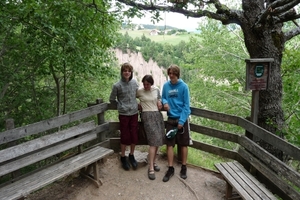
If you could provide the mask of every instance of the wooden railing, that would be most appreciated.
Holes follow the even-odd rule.
[[[214,154],[226,158],[238,161],[247,169],[252,172],[258,180],[266,184],[271,191],[283,199],[288,199],[292,200],[296,199],[300,199],[300,174],[294,169],[268,152],[243,134],[239,134],[231,133],[226,131],[194,124],[191,121],[190,128],[192,132],[232,142],[237,144],[239,148],[237,150],[233,150],[209,144],[199,141],[193,140],[193,145],[189,148],[192,148]],[[261,140],[273,146],[284,153],[286,157],[292,158],[294,162],[299,163],[300,159],[300,149],[268,131],[251,122],[246,119],[240,117],[212,111],[191,107],[191,115],[194,117],[200,117],[227,124],[235,125],[243,129],[245,133],[249,133]],[[114,138],[111,134],[110,141],[111,148],[115,148],[119,151],[119,139]],[[110,124],[110,130],[113,132],[119,129],[118,123],[116,122]],[[116,110],[116,106],[109,104],[108,107],[109,110]],[[180,161],[180,153],[178,152],[177,156]]]
[[[257,179],[266,184],[271,191],[275,193],[283,199],[300,199],[299,189],[300,187],[300,174],[295,170],[269,153],[243,134],[238,134],[190,123],[191,131],[196,134],[200,134],[232,142],[237,144],[239,150],[233,150],[205,143],[194,139],[191,148],[207,152],[226,158],[232,159],[238,161],[246,168],[255,173]],[[99,98],[95,103],[89,103],[87,108],[61,116],[39,122],[0,133],[0,145],[6,144],[12,141],[18,140],[18,137],[28,136],[43,132],[59,126],[63,129],[64,125],[69,127],[73,122],[75,127],[78,122],[96,115],[98,125],[104,124],[108,124],[107,129],[99,129],[98,138],[96,143],[109,148],[114,149],[117,153],[120,149],[120,141],[118,132],[119,128],[119,121],[107,122],[104,118],[104,113],[110,110],[116,111],[116,105],[105,103]],[[300,149],[277,136],[245,119],[240,117],[212,111],[191,107],[191,113],[192,117],[199,117],[237,126],[252,134],[256,137],[266,142],[282,151],[286,155],[290,157],[296,162],[300,162]],[[144,142],[139,145],[146,145]]]

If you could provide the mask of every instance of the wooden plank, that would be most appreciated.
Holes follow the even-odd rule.
[[[193,139],[193,145],[188,148],[193,148],[199,150],[200,150],[217,155],[228,158],[232,159],[237,160],[240,158],[239,154],[235,151],[234,151],[227,149],[212,145],[207,144],[199,141],[194,141]]]
[[[240,139],[239,143],[250,152],[254,155],[259,158],[263,158],[260,160],[267,165],[267,167],[271,169],[282,176],[283,176],[289,181],[290,181],[298,187],[300,188],[300,174],[292,168],[287,165],[264,149],[254,142],[248,138],[244,136],[243,135]]]
[[[254,177],[239,163],[235,161],[234,162],[222,163],[216,164],[217,169],[222,173],[224,177],[235,190],[245,199],[260,199],[264,200],[268,199],[277,200],[277,198],[268,190]]]
[[[295,159],[299,160],[300,162],[300,148],[299,148],[294,145],[289,143],[283,139],[272,133],[245,119],[241,118],[239,118],[239,123],[237,124],[254,135],[268,143],[272,145],[281,150]]]
[[[70,138],[81,134],[92,130],[95,128],[95,123],[92,121],[86,123],[75,126],[65,130],[61,131],[48,135],[20,144],[19,145],[4,149],[0,151],[0,163],[17,157],[37,150],[54,144],[56,143]]]
[[[0,188],[0,199],[10,200],[14,200],[23,197],[25,197],[32,192],[37,190],[53,182],[85,167],[109,155],[113,154],[113,150],[104,148],[99,146],[94,148],[75,156],[57,164],[45,169],[38,172],[8,185],[4,187]]]
[[[239,181],[243,181],[236,176],[234,172],[232,172],[231,168],[227,168],[229,167],[225,165],[227,164],[222,163],[218,163],[214,165],[216,166],[216,167],[221,173],[224,177],[227,182],[238,192],[240,196],[241,196],[245,199],[252,199],[250,195],[245,191],[242,185],[236,184],[238,180]]]
[[[222,113],[197,108],[191,107],[191,114],[194,115],[199,116],[197,117],[202,117],[214,120],[231,124],[237,125],[239,117]]]
[[[190,127],[191,131],[193,131],[202,134],[217,138],[233,142],[238,143],[238,139],[239,135],[233,133],[222,131],[208,127],[203,126],[190,123]]]
[[[250,199],[258,199],[257,195],[254,190],[252,190],[253,185],[249,183],[249,179],[248,181],[242,173],[244,173],[235,167],[234,165],[230,165],[233,163],[221,163],[223,166],[227,171],[234,179],[230,184],[235,188],[237,189],[237,192],[243,197],[247,199],[249,195]],[[240,192],[237,188],[237,187],[241,187]]]
[[[261,183],[252,175],[239,163],[237,162],[232,162],[231,166],[232,165],[233,165],[242,172],[245,177],[245,179],[249,180],[249,184],[251,189],[262,199],[270,199],[277,200],[277,198]]]
[[[62,152],[79,145],[97,138],[97,136],[95,133],[91,133],[77,138],[76,140],[71,140],[69,141],[49,148],[24,157],[18,159],[0,166],[0,176],[4,175],[32,164],[44,159]]]
[[[107,102],[106,103],[96,105],[77,111],[67,114],[49,119],[17,128],[10,130],[5,131],[0,133],[0,144],[6,143],[12,141],[28,136],[32,135],[52,129],[79,120],[92,116],[105,111],[107,110]]]
[[[67,141],[50,147],[26,156],[2,165],[0,165],[0,176],[7,174],[16,170],[24,167],[37,162],[44,159],[77,146],[81,144],[83,144],[89,141],[93,140],[97,138],[97,133],[107,129],[109,125],[110,124],[106,123],[99,126],[92,131],[82,136]]]
[[[298,192],[291,186],[279,177],[279,176],[266,166],[260,161],[248,152],[245,150],[241,148],[239,148],[238,153],[243,157],[256,169],[266,177],[284,193],[292,199],[300,199],[300,193]],[[277,191],[273,191],[274,193]]]

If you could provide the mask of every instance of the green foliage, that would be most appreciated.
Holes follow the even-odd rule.
[[[55,1],[5,1],[1,6],[0,47],[1,51],[0,58],[1,71],[0,80],[0,114],[1,122],[8,118],[13,118],[17,127],[69,112],[86,106],[87,102],[93,101],[100,96],[101,92],[99,85],[103,85],[106,89],[110,78],[116,72],[109,66],[113,65],[113,55],[109,50],[116,40],[119,24],[114,14],[108,13],[109,7],[102,1],[98,0],[89,5],[82,1],[69,1],[65,0]],[[0,129],[4,128],[2,123]]]
[[[145,33],[139,41],[138,45],[143,53],[149,50],[149,53],[146,53],[147,59],[154,58],[159,65],[166,67],[171,63],[176,63],[180,65],[182,69],[182,78],[189,84],[191,95],[191,105],[194,107],[207,109],[245,117],[250,116],[251,112],[251,92],[245,90],[245,69],[246,65],[245,61],[249,56],[244,45],[243,36],[241,30],[237,27],[233,25],[226,27],[215,21],[209,20],[205,25],[200,27],[200,34],[196,35],[190,37],[189,41],[182,40],[178,43],[163,43],[163,47],[160,51],[161,42],[147,41]],[[285,51],[282,68],[284,84],[283,106],[286,114],[286,127],[284,131],[287,140],[299,146],[300,137],[299,136],[299,94],[298,89],[299,81],[299,61],[300,55],[296,50],[300,43],[294,40],[286,46],[289,48]],[[227,125],[209,120],[192,117],[192,123],[203,125],[238,134],[244,134],[244,130],[235,126]],[[205,136],[200,134],[192,133],[193,139],[231,149],[236,149],[236,144]],[[191,149],[189,157],[198,157],[199,152],[195,152]],[[188,162],[199,162],[199,159],[192,159]],[[206,166],[201,164],[201,166],[212,167],[211,165]],[[150,49],[155,50],[150,53]],[[150,47],[146,49],[145,45]]]
[[[284,130],[286,139],[296,145],[300,147],[300,137],[299,133],[300,129],[300,112],[299,89],[300,72],[299,68],[300,62],[300,54],[297,48],[297,44],[299,44],[299,40],[293,41],[294,45],[286,45],[289,47],[285,51],[283,58],[282,68],[283,88],[284,93],[283,94],[283,106],[285,113],[285,119],[286,125]]]
[[[124,52],[127,52],[127,48],[131,51],[137,52],[137,51],[141,52],[146,62],[152,59],[157,62],[159,66],[166,68],[173,63],[177,63],[184,62],[184,53],[187,47],[187,43],[181,37],[177,37],[177,41],[175,43],[163,42],[156,42],[151,39],[153,38],[148,36],[145,32],[137,31],[132,32],[126,31],[120,38],[114,47],[120,49]],[[140,34],[134,34],[134,32],[138,32]],[[140,33],[144,33],[141,36]]]
[[[250,116],[250,93],[244,90],[245,80],[245,60],[248,56],[242,41],[241,40],[241,31],[237,29],[230,31],[227,28],[216,22],[208,20],[206,26],[200,28],[201,34],[198,35],[199,39],[192,37],[187,45],[185,50],[183,50],[185,60],[187,60],[180,65],[184,68],[185,79],[189,84],[191,92],[193,106],[240,116]]]

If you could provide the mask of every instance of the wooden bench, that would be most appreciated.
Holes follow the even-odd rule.
[[[80,172],[80,174],[92,181],[98,188],[102,184],[99,176],[98,161],[109,155],[113,154],[113,150],[100,146],[97,140],[98,134],[109,129],[109,123],[104,123],[100,125],[96,125],[94,121],[84,122],[80,122],[63,130],[63,125],[80,120],[88,116],[92,115],[94,110],[101,111],[102,106],[98,105],[93,108],[89,108],[69,114],[22,127],[10,130],[0,133],[0,172],[1,182],[5,177],[9,180],[0,185],[0,198],[5,200],[25,198],[29,194],[51,183],[75,172]]]
[[[237,193],[244,199],[248,200],[252,199],[257,200],[261,199],[262,200],[277,200],[277,198],[262,184],[243,167],[239,162],[235,161],[232,162],[220,163],[215,164],[216,167],[220,172],[223,176],[226,181],[226,199],[232,199],[237,197],[233,197],[232,193],[233,187]]]

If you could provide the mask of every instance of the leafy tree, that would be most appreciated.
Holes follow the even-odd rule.
[[[300,69],[299,71],[300,60],[300,56],[298,48],[300,43],[299,39],[288,44],[284,53],[283,60],[282,68],[283,88],[284,93],[283,97],[283,105],[285,112],[285,120],[287,123],[285,127],[285,134],[287,139],[293,143],[299,146],[300,144],[300,137],[299,133],[300,121],[300,110],[299,91]]]
[[[242,1],[223,1],[215,0],[211,1],[195,0],[190,0],[187,4],[183,3],[177,4],[178,3],[161,5],[158,1],[150,1],[146,0],[140,1],[116,0],[131,7],[128,11],[133,17],[135,13],[141,14],[141,10],[146,10],[155,13],[152,17],[156,20],[160,20],[159,13],[161,11],[180,13],[188,17],[198,18],[205,17],[220,21],[224,25],[229,25],[234,24],[240,27],[243,33],[245,45],[249,54],[249,58],[274,58],[271,68],[272,74],[268,90],[260,91],[259,106],[258,125],[282,137],[283,137],[282,131],[284,124],[284,115],[282,107],[282,88],[281,65],[283,52],[286,42],[299,35],[300,31],[296,21],[300,17],[295,10],[300,1],[296,0],[278,0],[266,1],[262,0]],[[294,26],[290,26],[286,29],[285,25],[295,20]],[[280,151],[277,156],[281,158]],[[190,4],[193,8],[189,9]]]
[[[116,14],[108,11],[111,7],[102,0],[89,1],[81,0],[59,0],[47,1],[43,0],[37,1],[33,0],[23,1],[6,0],[0,2],[0,66],[1,70],[0,81],[0,118],[1,122],[8,118],[14,118],[17,126],[34,122],[57,115],[63,114],[84,107],[86,103],[99,97],[101,92],[99,84],[105,86],[109,77],[113,76],[114,70],[109,67],[113,60],[109,49],[115,42],[119,25]],[[97,91],[88,88],[97,86]],[[4,128],[1,123],[0,129]]]

